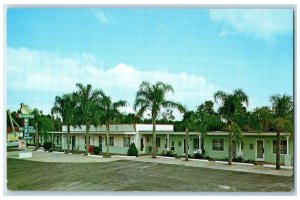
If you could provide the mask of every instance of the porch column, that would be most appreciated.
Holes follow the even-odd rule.
[[[239,144],[237,156],[239,157],[242,156],[243,158],[242,147],[241,149],[242,143],[241,141]]]
[[[169,134],[167,134],[167,150],[170,150],[170,141]]]
[[[286,136],[287,144],[287,155],[289,155],[289,136]]]
[[[201,134],[199,134],[199,151],[202,155],[202,147],[201,138]]]
[[[53,141],[54,136],[53,138],[53,132],[51,135],[51,144],[53,148],[54,139]]]

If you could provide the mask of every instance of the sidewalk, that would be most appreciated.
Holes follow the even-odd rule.
[[[260,165],[246,165],[238,164],[230,165],[223,163],[218,163],[213,161],[209,161],[191,160],[187,161],[179,159],[158,157],[159,158],[153,159],[152,160],[151,156],[144,156],[136,158],[136,161],[151,162],[161,163],[166,164],[171,164],[188,166],[193,167],[197,167],[215,169],[226,170],[244,172],[273,175],[282,176],[286,176],[291,177],[293,174],[293,169],[286,169],[276,170],[272,168],[266,167],[264,167]]]
[[[71,154],[67,155],[63,153],[57,152],[52,152],[52,153],[40,151],[32,151],[32,158],[23,158],[24,160],[28,160],[44,162],[71,162],[75,163],[94,162],[109,162],[121,160],[128,160],[142,162],[148,162],[165,164],[180,165],[192,167],[206,168],[215,169],[225,170],[254,173],[281,176],[286,176],[291,177],[293,174],[293,169],[287,169],[275,170],[274,168],[264,167],[260,165],[252,165],[252,166],[236,164],[234,165],[229,165],[225,163],[219,163],[211,161],[207,161],[193,160],[186,161],[179,159],[164,157],[157,157],[156,159],[152,159],[151,156],[130,157],[124,156],[114,156],[110,158],[105,158],[94,156],[85,156],[78,154]],[[21,151],[13,151],[11,152],[7,152],[7,158],[18,158],[18,153]]]

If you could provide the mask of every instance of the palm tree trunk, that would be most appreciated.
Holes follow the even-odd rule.
[[[66,138],[67,144],[67,149],[66,153],[69,154],[70,152],[70,125],[68,122],[67,127],[67,136],[66,134],[67,140]]]
[[[232,148],[233,150],[232,143],[232,132],[229,132],[228,143],[228,151],[229,155],[228,160],[228,165],[232,165]]]
[[[35,150],[38,150],[39,148],[39,142],[38,127],[38,122],[35,122]],[[25,145],[27,145],[26,143]]]
[[[280,146],[281,142],[280,133],[278,130],[276,133],[276,170],[280,170],[280,148],[281,144]]]
[[[88,121],[86,124],[86,152],[88,155],[88,147],[90,144],[89,136],[91,136],[89,134],[90,124]]]
[[[185,142],[185,148],[184,146],[185,150],[185,161],[188,161],[188,148],[189,150],[188,145],[188,137],[189,139],[188,135],[189,131],[187,127],[186,129],[186,133]]]
[[[156,158],[156,152],[157,148],[156,141],[156,121],[154,120],[152,120],[153,129],[153,133],[152,148],[152,158]]]
[[[106,124],[106,155],[108,158],[109,154],[109,143],[110,131],[109,124],[110,123]]]

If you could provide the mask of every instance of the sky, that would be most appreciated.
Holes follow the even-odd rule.
[[[122,111],[127,112],[133,112],[133,102],[140,83],[145,80],[154,83],[158,81],[162,81],[173,86],[175,93],[168,95],[168,99],[182,103],[192,110],[207,100],[213,100],[213,94],[219,90],[231,93],[235,89],[241,88],[249,97],[248,111],[260,106],[270,106],[270,96],[277,94],[285,94],[293,96],[293,9],[212,9],[196,8],[192,9],[174,8],[39,8],[8,8],[6,15],[6,72],[7,108],[17,110],[22,102],[40,110],[47,115],[53,106],[55,97],[78,90],[75,83],[91,84],[94,89],[101,89],[115,101],[122,99],[129,101],[129,106]],[[181,116],[175,112],[176,117]]]

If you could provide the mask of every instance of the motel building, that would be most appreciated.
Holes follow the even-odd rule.
[[[109,148],[109,152],[113,154],[122,154],[126,156],[130,143],[135,143],[140,155],[151,154],[152,150],[152,124],[120,124],[110,126],[110,136],[108,142]],[[233,144],[233,157],[237,157],[242,156],[244,160],[258,161],[264,163],[276,164],[276,132],[256,133],[249,133],[245,132],[243,143]],[[207,133],[203,136],[198,132],[190,132],[188,138],[188,143],[189,147],[188,152],[191,157],[197,151],[202,153],[203,157],[211,157],[209,158],[224,160],[228,158],[228,133],[217,131]],[[163,150],[172,150],[179,156],[185,156],[186,132],[174,132],[174,125],[156,125],[156,136],[157,152],[158,156]],[[293,138],[290,133],[281,133],[281,164],[287,166],[293,166]],[[70,128],[70,150],[86,151],[85,141],[85,137],[86,125]],[[102,152],[106,152],[106,145],[105,141],[106,133],[105,125],[96,127],[90,126],[90,145],[99,147]],[[62,125],[62,132],[49,132],[56,148],[67,149],[66,141],[67,127]]]

